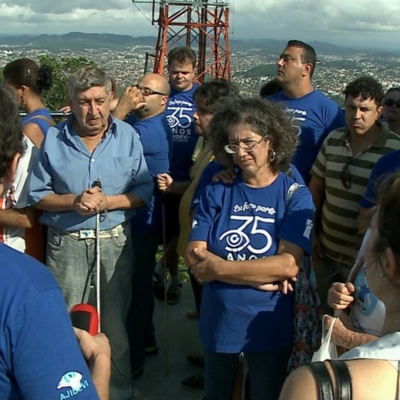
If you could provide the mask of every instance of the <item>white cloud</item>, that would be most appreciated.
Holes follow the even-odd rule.
[[[390,32],[397,32],[400,28],[400,1],[357,0],[229,0],[231,37],[236,38],[273,38],[285,40],[296,37],[305,40],[322,40],[337,43],[338,41],[366,43],[392,43],[397,45],[397,38]],[[67,1],[53,0],[0,0],[0,33],[5,34],[28,33],[32,34],[51,33],[60,34],[72,31],[117,33],[134,36],[157,35],[157,28],[151,25],[151,5],[124,0],[112,0],[95,2],[91,0],[71,0]]]

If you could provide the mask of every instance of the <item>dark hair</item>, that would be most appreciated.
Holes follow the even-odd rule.
[[[224,79],[216,79],[203,83],[194,93],[194,101],[197,109],[204,112],[213,114],[223,105],[230,99],[235,98],[239,96],[239,91],[238,87],[234,84]]]
[[[175,61],[181,64],[188,63],[189,61],[192,65],[194,69],[196,65],[196,53],[189,47],[183,46],[181,47],[176,47],[169,51],[167,58],[168,62],[168,66],[169,66]]]
[[[302,50],[301,57],[302,64],[309,63],[313,66],[312,67],[310,74],[311,78],[313,74],[315,69],[316,63],[316,53],[313,47],[306,43],[299,40],[289,40],[287,43],[286,47],[292,47],[301,48]]]
[[[233,158],[225,152],[224,147],[229,141],[229,133],[232,128],[239,124],[245,124],[261,136],[269,136],[264,140],[271,140],[272,146],[276,154],[275,159],[270,163],[271,169],[275,171],[280,170],[286,171],[298,143],[297,132],[297,127],[293,126],[291,120],[278,104],[255,98],[245,99],[239,98],[230,102],[224,107],[215,113],[210,123],[210,134],[209,138],[215,156],[227,167],[234,167]]]
[[[281,86],[278,81],[275,78],[267,82],[262,85],[259,91],[259,97],[264,98],[280,92],[283,90]]]
[[[39,66],[35,61],[27,58],[21,58],[8,63],[3,70],[3,76],[6,81],[14,87],[19,88],[23,85],[29,87],[31,91],[39,95],[41,94],[43,90],[47,90],[51,88],[53,81],[52,68],[46,65]]]
[[[355,98],[360,97],[364,100],[370,99],[374,100],[377,106],[381,106],[384,96],[384,92],[382,86],[378,81],[373,78],[369,76],[364,76],[356,79],[347,84],[347,85],[343,92],[345,99],[349,96],[351,96]]]
[[[400,92],[400,87],[391,87],[393,88],[389,88],[386,92],[384,97],[387,97],[387,95],[393,92]]]
[[[23,154],[24,150],[23,138],[21,122],[19,115],[18,104],[14,93],[9,88],[2,86],[4,87],[0,87],[0,105],[1,103],[0,112],[0,181],[4,178],[16,153]]]
[[[397,256],[400,257],[400,185],[400,173],[398,172],[391,175],[380,185],[378,195],[378,201],[379,209],[377,219],[378,236],[372,248],[373,256],[377,257],[384,252],[387,247],[390,247]]]

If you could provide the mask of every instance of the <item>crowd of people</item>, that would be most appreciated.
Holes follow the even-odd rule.
[[[400,169],[400,88],[390,88],[385,94],[379,81],[365,75],[345,84],[343,109],[312,86],[317,57],[313,48],[302,41],[290,40],[278,58],[276,79],[261,88],[258,98],[242,98],[237,85],[220,78],[198,85],[195,81],[196,53],[188,47],[176,47],[168,53],[168,77],[148,73],[117,97],[115,82],[103,69],[85,66],[70,75],[66,96],[71,113],[55,125],[40,95],[52,85],[52,69],[25,58],[8,63],[3,70],[4,87],[0,89],[0,195],[0,241],[16,250],[0,246],[0,297],[0,397],[9,399],[68,398],[126,400],[134,399],[134,380],[143,375],[146,355],[158,354],[158,346],[153,321],[154,297],[173,305],[180,302],[181,290],[178,262],[181,256],[188,269],[196,307],[189,315],[197,317],[204,354],[188,358],[203,368],[200,374],[183,380],[184,387],[204,390],[204,400],[234,400],[237,374],[243,356],[248,368],[246,395],[253,400],[317,399],[322,374],[336,396],[345,384],[343,371],[350,375],[353,399],[396,399],[398,376],[398,332],[399,248],[398,244]],[[73,331],[67,312],[76,304],[94,302],[100,314],[99,335],[91,337],[81,330]],[[332,341],[342,354],[338,361],[307,365],[320,340],[322,313],[326,313],[326,328],[333,324]],[[160,260],[156,258],[160,244],[164,251]],[[27,113],[20,121],[18,109]],[[42,265],[22,253],[35,257]]]

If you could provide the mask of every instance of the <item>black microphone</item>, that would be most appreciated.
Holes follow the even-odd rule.
[[[102,189],[102,186],[100,178],[98,178],[92,183],[92,187],[100,187],[98,188]]]

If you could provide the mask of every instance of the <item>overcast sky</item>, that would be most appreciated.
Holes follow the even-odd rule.
[[[360,45],[370,47],[400,49],[400,1],[396,0],[229,0],[230,16],[230,39],[259,39],[266,38],[286,40],[295,38],[307,41],[316,40],[329,42],[335,44]],[[132,36],[156,36],[158,30],[148,21],[151,17],[151,5],[142,3],[133,3],[129,0],[0,0],[0,34],[62,34],[74,31],[89,33],[107,33],[126,34]]]

